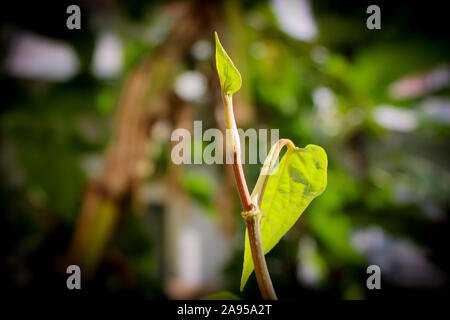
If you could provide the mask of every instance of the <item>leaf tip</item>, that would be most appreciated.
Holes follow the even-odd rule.
[[[240,292],[243,292],[246,282],[246,280],[244,280],[243,276],[241,279],[240,288]]]
[[[226,93],[231,95],[237,91],[241,88],[242,82],[241,76],[238,70],[235,66],[223,47],[219,39],[217,32],[215,30],[215,50],[216,66],[218,73],[222,90]]]

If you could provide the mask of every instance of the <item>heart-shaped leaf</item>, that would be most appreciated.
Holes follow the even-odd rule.
[[[251,197],[253,202],[258,204],[263,216],[261,222],[261,238],[264,254],[268,253],[280,240],[296,222],[312,200],[325,190],[327,182],[327,157],[325,152],[321,147],[314,145],[308,145],[303,149],[295,147],[291,141],[283,139],[273,146],[266,159],[263,168]],[[249,277],[254,269],[248,235],[246,231],[244,259],[240,290],[242,291]],[[280,151],[285,144],[288,149],[277,167],[275,163]]]
[[[237,91],[241,88],[242,81],[241,76],[238,70],[234,65],[232,61],[222,46],[219,40],[218,36],[216,31],[215,35],[216,47],[216,66],[218,73],[222,89],[226,94],[231,95]]]

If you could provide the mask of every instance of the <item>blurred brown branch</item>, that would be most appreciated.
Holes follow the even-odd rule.
[[[104,158],[104,167],[100,178],[90,183],[86,190],[79,217],[69,251],[69,262],[82,265],[88,277],[95,271],[120,217],[121,207],[126,199],[131,197],[146,176],[139,170],[141,162],[145,160],[150,128],[155,121],[168,115],[170,99],[169,99],[171,84],[180,64],[198,35],[201,27],[201,19],[197,18],[196,9],[193,5],[182,3],[168,5],[167,10],[177,22],[167,40],[157,51],[144,58],[130,73],[127,77],[118,103],[113,131],[114,133]]]

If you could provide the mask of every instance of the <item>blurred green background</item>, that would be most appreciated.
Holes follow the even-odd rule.
[[[243,293],[239,293],[245,226],[240,215],[240,205],[230,169],[223,165],[175,165],[170,161],[171,132],[177,128],[192,128],[194,119],[203,121],[203,128],[223,128],[223,112],[214,61],[214,30],[218,31],[223,44],[241,72],[244,86],[234,99],[239,128],[280,129],[280,138],[290,138],[298,147],[313,143],[324,147],[329,158],[328,189],[310,205],[296,225],[266,257],[277,294],[282,299],[313,297],[352,299],[406,297],[437,297],[448,293],[449,261],[448,257],[450,174],[449,167],[450,129],[450,73],[447,13],[436,1],[420,2],[292,0],[248,1],[144,1],[95,0],[74,2],[81,7],[81,30],[66,29],[68,1],[30,3],[19,1],[2,5],[1,36],[0,194],[2,206],[0,232],[1,288],[16,295],[43,293],[54,295],[122,296],[153,299],[197,298],[225,289],[245,298],[261,297],[253,274]],[[66,266],[80,264],[83,278],[81,293],[66,290]],[[366,267],[372,264],[381,266],[382,290],[368,290]],[[370,30],[366,28],[367,8],[372,3],[381,7],[381,30]],[[261,164],[244,166],[250,190],[255,184]]]

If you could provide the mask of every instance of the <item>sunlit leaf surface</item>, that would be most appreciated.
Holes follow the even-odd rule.
[[[309,145],[303,149],[290,146],[280,162],[278,168],[274,168],[270,171],[271,175],[260,175],[257,183],[257,187],[261,185],[261,180],[266,180],[265,187],[262,193],[262,198],[260,202],[260,209],[263,215],[261,223],[261,236],[263,249],[265,254],[271,250],[289,230],[295,223],[313,199],[319,195],[325,190],[327,183],[327,157],[325,152],[321,147],[314,145]],[[248,234],[246,233],[243,271],[241,281],[241,292],[254,268],[249,243]],[[260,191],[255,188],[252,199],[255,193]]]
[[[230,95],[234,93],[240,89],[242,83],[241,76],[239,72],[226,52],[222,46],[219,40],[217,33],[215,33],[216,49],[216,66],[218,73],[220,81],[221,86],[225,93]]]

